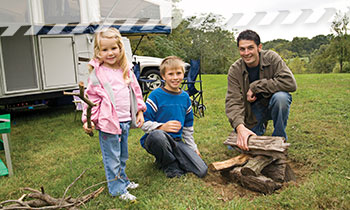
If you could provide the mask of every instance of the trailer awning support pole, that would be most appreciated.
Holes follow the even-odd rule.
[[[137,45],[136,46],[136,47],[133,52],[133,54],[134,56],[141,42],[145,35],[141,35],[141,37]]]

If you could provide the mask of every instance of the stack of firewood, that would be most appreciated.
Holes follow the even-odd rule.
[[[224,144],[232,147],[240,152],[240,155],[231,159],[210,164],[210,169],[214,171],[220,171],[222,176],[224,176],[230,180],[240,184],[244,187],[254,191],[260,192],[266,194],[271,194],[276,190],[281,188],[284,182],[295,181],[295,175],[288,163],[287,154],[287,149],[290,144],[286,143],[284,137],[260,136],[252,136],[249,138],[248,145],[249,151],[241,150],[237,145],[237,138],[236,133],[232,132],[224,143]]]

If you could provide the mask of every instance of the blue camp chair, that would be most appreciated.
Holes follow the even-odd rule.
[[[182,84],[182,89],[188,93],[191,99],[193,112],[196,117],[204,117],[204,112],[206,108],[203,101],[203,93],[201,75],[200,64],[200,60],[191,60],[190,63],[190,67],[189,71]],[[198,74],[199,76],[199,80],[197,80]],[[199,87],[199,90],[196,88]]]
[[[146,101],[148,96],[151,91],[150,86],[153,83],[158,81],[156,80],[148,79],[144,76],[141,76],[140,67],[140,63],[138,62],[133,62],[133,71],[138,81],[141,88],[144,101]]]

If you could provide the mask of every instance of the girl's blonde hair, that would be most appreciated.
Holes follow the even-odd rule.
[[[101,39],[105,38],[110,39],[115,39],[120,51],[119,58],[118,56],[117,61],[119,65],[123,71],[123,77],[124,81],[128,81],[129,79],[128,70],[128,62],[126,57],[124,45],[122,41],[122,37],[120,33],[116,28],[110,27],[108,28],[104,28],[100,30],[95,33],[94,42],[94,54],[93,59],[99,59],[100,47],[100,43]],[[93,68],[91,65],[90,68],[90,72],[91,72]]]

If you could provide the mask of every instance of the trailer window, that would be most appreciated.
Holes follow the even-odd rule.
[[[60,24],[75,23],[79,23],[80,21],[80,7],[79,0],[44,0],[43,3],[45,22],[47,24]]]

